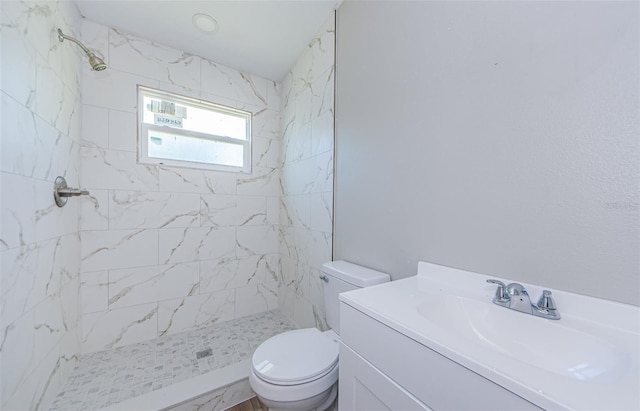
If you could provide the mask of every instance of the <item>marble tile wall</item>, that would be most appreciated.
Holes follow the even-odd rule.
[[[332,260],[333,180],[334,113],[334,76],[335,18],[333,13],[282,82],[281,124],[282,138],[282,169],[281,173],[283,194],[280,201],[280,214],[281,234],[280,241],[281,275],[279,285],[279,308],[300,327],[313,327],[326,328],[320,270],[322,263]]]
[[[83,71],[83,129],[81,147],[81,182],[92,194],[80,201],[82,353],[112,348],[273,309],[278,303],[280,195],[280,86],[272,81],[246,73],[85,20],[82,26],[82,40],[104,58],[110,68],[102,72]],[[252,112],[252,174],[243,174],[136,164],[136,88],[139,84],[202,99]]]
[[[80,15],[74,3],[66,1],[3,1],[1,5],[1,116],[2,120],[0,144],[0,258],[1,262],[0,281],[0,410],[46,410],[76,363],[80,342],[79,325],[79,265],[78,202],[71,200],[64,209],[56,207],[53,200],[53,182],[58,175],[65,176],[70,186],[77,186],[79,181],[81,125],[81,51],[76,45],[58,42],[56,30],[59,26],[65,33],[75,36],[80,35]]]

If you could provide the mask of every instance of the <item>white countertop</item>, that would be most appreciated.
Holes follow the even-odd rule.
[[[417,276],[372,287],[341,294],[340,300],[371,317],[545,409],[608,410],[640,410],[640,307],[602,300],[551,289],[562,317],[559,321],[539,318],[492,304],[495,286],[485,282],[489,278],[497,278],[508,284],[508,280],[421,262]],[[521,327],[532,327],[536,329],[536,353],[549,352],[547,356],[518,358],[503,345],[496,345],[489,339],[463,315],[450,322],[447,316],[458,315],[443,295],[454,296],[453,301],[470,301],[487,314],[480,325],[496,328],[490,317],[495,314],[500,321],[498,330],[504,332],[508,341],[512,337],[515,349],[524,334],[530,343],[530,330]],[[534,285],[523,283],[534,303],[542,289]],[[603,371],[598,365],[610,363],[614,366]],[[593,346],[595,355],[583,355]],[[575,366],[562,369],[567,363]],[[568,337],[554,338],[554,334]],[[574,357],[581,360],[572,363]]]

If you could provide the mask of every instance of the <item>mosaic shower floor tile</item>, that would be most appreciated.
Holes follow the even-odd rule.
[[[250,357],[257,346],[270,337],[282,332],[295,329],[295,325],[276,310],[241,318],[207,327],[177,334],[160,337],[156,339],[104,351],[89,353],[81,356],[76,367],[51,406],[50,410],[93,410],[102,408],[241,361]]]

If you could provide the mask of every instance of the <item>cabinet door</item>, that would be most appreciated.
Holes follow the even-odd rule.
[[[418,400],[345,345],[340,343],[339,388],[339,410],[366,411],[376,411],[399,410],[407,411],[416,410],[431,410]]]

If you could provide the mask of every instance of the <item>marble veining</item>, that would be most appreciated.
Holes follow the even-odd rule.
[[[50,409],[67,411],[78,410],[99,409],[229,365],[249,358],[257,346],[271,336],[295,328],[293,324],[277,311],[269,311],[206,327],[161,337],[156,339],[108,350],[82,355],[73,372],[56,398]],[[211,349],[212,355],[198,360],[196,352]]]
[[[202,67],[202,81],[201,86],[203,91],[206,92],[229,97],[239,101],[243,101],[260,107],[264,107],[268,104],[266,96],[269,81],[265,79],[249,74],[239,72],[236,70],[207,60],[203,60]]]
[[[167,193],[132,191],[112,191],[109,200],[109,227],[114,229],[141,228],[186,227],[199,225],[199,195],[187,193]]]
[[[199,284],[197,263],[189,263],[113,270],[109,271],[109,291],[108,305],[112,308],[123,307],[173,298],[194,295],[198,290]]]
[[[88,48],[102,52],[110,69],[102,74],[83,69],[82,93],[84,133],[81,143],[81,185],[92,193],[90,197],[79,199],[82,243],[81,304],[83,331],[83,353],[173,334],[277,307],[277,274],[279,270],[279,198],[281,191],[280,85],[255,75],[239,71],[167,46],[85,20],[82,24],[82,38]],[[221,172],[159,165],[137,164],[136,84],[152,87],[252,112],[252,173]],[[228,280],[231,269],[236,270],[234,280]],[[150,311],[156,314],[140,322]]]
[[[334,115],[333,108],[335,23],[332,15],[280,84],[281,108],[281,186],[282,194],[279,200],[280,227],[279,231],[281,264],[279,279],[278,302],[280,309],[300,326],[326,328],[321,283],[319,279],[321,263],[331,260],[333,184],[333,131]]]
[[[200,78],[200,58],[194,55],[159,45],[122,32],[112,28],[109,33],[110,51],[110,63],[112,68],[128,72],[142,73],[146,76],[193,90],[197,89]]]
[[[158,334],[159,336],[181,332],[195,328],[207,326],[220,322],[228,321],[235,318],[236,293],[235,290],[223,290],[221,291],[189,296],[184,298],[165,301],[159,303],[158,328]]]
[[[323,324],[315,267],[319,261],[330,260],[331,195],[333,55],[333,22],[332,18],[281,84],[237,70],[82,19],[74,3],[61,0],[27,0],[2,2],[2,49],[4,61],[1,97],[3,124],[0,168],[3,212],[0,227],[2,329],[0,330],[2,409],[46,409],[78,361],[78,355],[111,347],[116,350],[161,336],[166,341],[196,327],[214,327],[222,321],[252,316],[277,307],[280,293],[287,316],[302,325]],[[136,163],[136,84],[164,89],[252,112],[252,174],[239,174],[143,165]],[[92,193],[58,209],[51,205],[51,186],[57,174]],[[90,71],[79,48],[58,42],[55,27],[80,39],[107,62],[109,70],[103,73]],[[213,353],[216,363],[238,354],[245,342],[221,342]],[[280,221],[281,196],[296,197],[282,228]],[[98,387],[94,395],[108,395],[113,388],[114,376],[109,387]],[[65,409],[92,409],[95,404],[74,403]],[[109,357],[104,357],[105,365],[124,366]],[[285,275],[280,270],[281,253],[287,267]],[[315,241],[323,245],[317,252],[311,251]],[[156,370],[160,379],[164,381],[166,370]],[[322,185],[309,181],[321,177]],[[87,381],[98,374],[84,374]],[[309,206],[321,198],[322,204]]]
[[[204,410],[217,411],[226,410],[230,407],[256,395],[247,380],[243,380],[215,391],[174,407],[170,408],[170,411],[195,411]]]
[[[208,193],[217,194],[236,194],[236,182],[237,178],[236,174],[230,173],[216,173],[215,175],[201,170],[172,168],[161,166],[159,169],[160,187],[160,191],[183,192]]]
[[[0,409],[38,409],[47,407],[75,363],[79,349],[79,268],[78,206],[73,204],[61,210],[53,205],[51,190],[55,177],[62,174],[71,182],[77,182],[80,168],[81,50],[60,44],[53,32],[57,26],[69,33],[78,33],[80,16],[75,5],[64,1],[3,1],[0,16],[2,30],[1,43],[3,62],[1,92],[2,129],[0,165],[2,221],[0,225],[1,305],[0,351],[2,356],[0,375]]]

